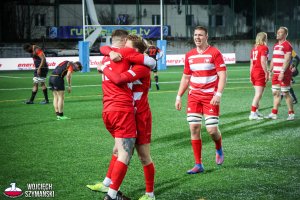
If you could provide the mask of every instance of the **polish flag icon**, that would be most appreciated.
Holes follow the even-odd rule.
[[[11,183],[10,185],[12,186],[8,188],[4,191],[4,195],[11,198],[15,198],[21,196],[23,193],[21,189],[16,187],[16,183]]]

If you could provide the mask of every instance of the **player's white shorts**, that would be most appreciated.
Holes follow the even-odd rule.
[[[46,77],[34,77],[33,80],[34,83],[45,83],[46,81]]]

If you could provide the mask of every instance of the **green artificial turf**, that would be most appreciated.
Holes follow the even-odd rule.
[[[300,113],[299,104],[294,105],[296,116],[295,121],[286,121],[287,115],[287,108],[284,100],[281,104],[277,120],[248,121],[254,90],[249,81],[249,69],[248,64],[228,65],[228,82],[222,97],[221,107],[220,128],[223,138],[223,147],[226,160],[222,166],[216,166],[215,161],[215,146],[203,127],[202,129],[204,174],[187,175],[186,171],[193,167],[194,163],[190,139],[190,134],[185,112],[186,106],[186,96],[183,97],[183,110],[179,112],[174,107],[175,99],[182,73],[183,67],[170,67],[165,71],[159,71],[160,90],[156,91],[154,84],[149,94],[153,118],[153,127],[151,153],[156,167],[155,186],[156,200],[177,200],[254,199],[300,199]],[[23,100],[30,98],[32,83],[32,71],[18,71],[0,72],[0,132],[0,192],[0,199],[9,199],[2,194],[6,188],[10,187],[10,183],[15,183],[24,192],[28,190],[27,183],[52,183],[55,194],[54,199],[67,200],[78,200],[103,199],[104,194],[90,191],[84,185],[101,181],[105,177],[112,150],[113,140],[105,128],[101,117],[102,105],[101,76],[93,68],[91,73],[75,73],[72,78],[73,92],[65,95],[65,115],[73,119],[62,121],[57,121],[52,104],[52,94],[49,93],[51,103],[47,105],[38,104],[44,98],[40,88],[34,105],[23,104]],[[144,182],[143,169],[135,153],[129,167],[121,189],[125,194],[135,200],[144,194]],[[260,112],[266,115],[270,113],[272,106],[272,96],[269,82],[260,105]],[[298,76],[293,88],[300,99],[300,79]],[[24,194],[20,199],[27,199]]]

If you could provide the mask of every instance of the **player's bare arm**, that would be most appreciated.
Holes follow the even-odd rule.
[[[250,78],[249,79],[251,83],[251,74],[253,67],[253,59],[250,59],[250,73],[249,74]]]
[[[261,65],[263,69],[265,74],[265,77],[266,83],[269,79],[269,75],[267,67],[267,61],[268,63],[267,58],[266,56],[261,56]]]
[[[279,82],[280,81],[283,80],[285,71],[287,70],[290,65],[290,63],[292,56],[291,52],[287,53],[284,55],[284,61],[282,69],[278,77]]]
[[[188,88],[191,76],[192,75],[189,75],[183,74],[182,77],[179,88],[176,99],[175,104],[175,108],[180,111],[182,107],[182,101],[181,99],[183,95],[187,89]]]
[[[67,77],[68,89],[68,93],[71,93],[71,81],[72,71],[68,71],[66,77]]]
[[[222,94],[226,84],[227,76],[227,72],[225,71],[221,71],[217,72],[219,79],[218,85],[218,89],[214,96],[213,97],[210,103],[213,105],[219,105],[220,103]]]

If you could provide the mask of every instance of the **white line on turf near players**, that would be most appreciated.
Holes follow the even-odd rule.
[[[65,96],[65,99],[70,99],[70,98],[74,99],[79,98],[83,98],[98,97],[102,97],[102,95],[101,94],[97,94],[95,95],[78,96]],[[176,90],[169,90],[167,91],[152,91],[149,93],[150,95],[153,94],[172,93],[176,93],[178,91]],[[23,99],[16,99],[14,100],[0,100],[0,103],[11,102],[20,102],[25,100]],[[235,89],[233,90],[240,89],[254,89],[251,87],[231,87],[233,88],[227,87],[226,90],[228,90]],[[36,98],[39,100],[43,100],[43,98]],[[50,100],[52,100],[51,97]],[[31,89],[30,87],[29,89]]]
[[[0,87],[0,91],[7,91],[24,90],[30,90],[33,88],[3,88],[1,89]],[[77,86],[75,85],[71,87],[76,88],[95,87],[101,87],[101,84],[97,85],[80,85]],[[232,81],[228,81],[227,84],[250,84],[250,81],[245,81],[247,82],[241,81],[236,82]],[[179,81],[173,81],[169,82],[161,82],[158,84],[176,84],[181,82]],[[293,86],[297,86],[300,85],[300,83],[297,83],[293,84]],[[156,83],[151,83],[154,84]]]
[[[0,76],[0,78],[7,78],[20,79],[31,78],[32,80],[32,77],[22,77],[8,76]]]

